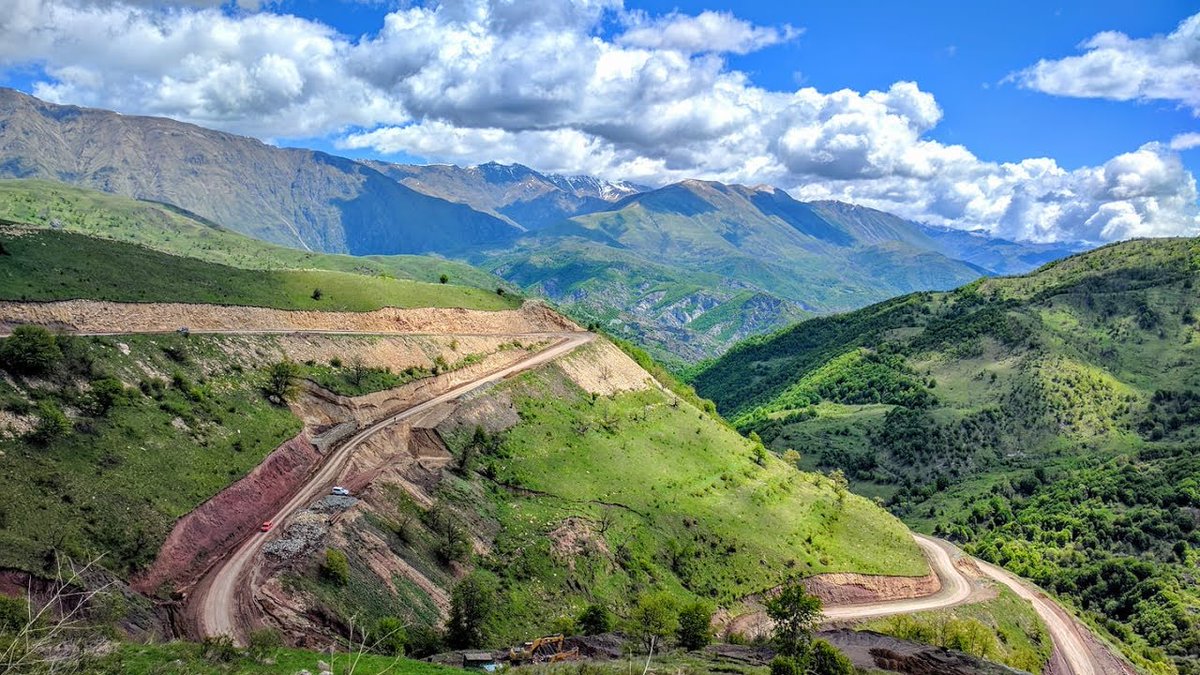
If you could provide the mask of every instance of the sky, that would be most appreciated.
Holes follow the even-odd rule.
[[[1017,240],[1102,242],[1137,236],[1200,235],[1200,216],[1195,175],[1200,169],[1200,2],[799,2],[691,0],[299,0],[223,2],[216,0],[8,0],[0,21],[0,83],[51,101],[174,118],[286,145],[403,162],[522,163],[544,171],[631,180],[655,186],[687,178],[774,185],[801,199],[837,199],[879,208],[928,223],[987,232]]]

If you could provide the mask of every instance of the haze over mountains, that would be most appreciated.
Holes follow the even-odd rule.
[[[0,177],[49,179],[177,206],[232,229],[268,241],[315,251],[361,254],[431,253],[468,260],[525,289],[548,297],[582,318],[638,340],[660,355],[688,361],[715,355],[739,339],[778,328],[809,314],[851,309],[901,293],[954,287],[985,274],[1023,272],[1074,250],[1070,246],[1020,244],[966,232],[928,227],[879,211],[836,202],[799,203],[782,190],[689,180],[655,189],[583,176],[546,175],[521,165],[417,166],[351,160],[311,150],[277,148],[254,140],[168,120],[51,104],[9,89],[0,89]]]

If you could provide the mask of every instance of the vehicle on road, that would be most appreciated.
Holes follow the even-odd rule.
[[[269,521],[264,521],[260,527],[260,532],[267,532],[271,530],[272,526],[272,522],[268,520]]]
[[[343,496],[350,496],[350,492],[347,488],[339,486],[332,487],[331,493],[332,495]]]

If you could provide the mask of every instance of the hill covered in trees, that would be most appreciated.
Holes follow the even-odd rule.
[[[692,383],[744,432],[756,432],[775,451],[797,450],[808,468],[842,469],[862,492],[878,496],[913,526],[966,543],[968,550],[1026,576],[1073,603],[1089,620],[1121,642],[1132,659],[1153,672],[1200,672],[1200,594],[1196,589],[1200,541],[1200,383],[1197,279],[1200,274],[1200,241],[1191,238],[1123,242],[1059,261],[1024,276],[980,280],[952,292],[912,294],[846,314],[809,320],[770,336],[748,340],[696,373]]]

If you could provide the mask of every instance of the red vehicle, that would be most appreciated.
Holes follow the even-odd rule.
[[[272,521],[264,521],[260,527],[260,532],[268,532],[272,527]]]

